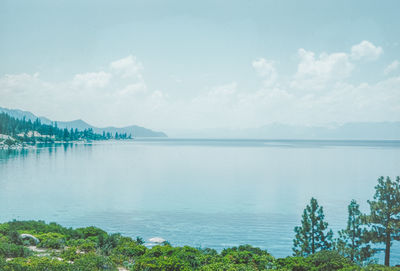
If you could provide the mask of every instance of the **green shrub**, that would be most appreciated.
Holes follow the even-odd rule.
[[[0,242],[0,257],[8,258],[19,257],[26,257],[31,255],[32,253],[29,249],[23,246],[14,244]]]
[[[90,238],[92,240],[97,240],[98,237],[107,235],[107,233],[103,230],[99,228],[92,226],[88,226],[90,227],[80,228],[76,229],[75,232],[81,239],[86,239],[90,237],[95,237],[94,239]]]
[[[275,259],[265,250],[247,245],[225,249],[220,253],[213,249],[200,249],[187,246],[181,247],[173,247],[168,244],[155,246],[150,249],[142,245],[140,239],[136,240],[116,234],[109,235],[102,230],[95,227],[82,228],[75,230],[63,227],[55,223],[47,224],[41,221],[15,221],[7,223],[0,224],[0,271],[59,271],[116,270],[116,265],[123,265],[131,270],[147,270],[152,271],[167,270],[194,270],[211,271],[215,270],[246,271],[276,270],[281,271],[359,271],[400,271],[400,268],[371,265],[364,267],[357,266],[335,251],[321,251],[307,257],[290,257]],[[63,260],[47,257],[31,256],[32,252],[27,248],[18,244],[22,241],[18,238],[20,233],[31,233],[40,240],[39,247],[52,248],[62,248],[66,245],[69,247],[59,252],[54,250],[51,256],[60,256]],[[6,262],[5,258],[14,258]]]
[[[142,255],[145,254],[146,250],[146,247],[142,245],[138,245],[137,243],[132,241],[133,242],[127,242],[120,244],[115,248],[114,253],[115,254],[121,254],[128,257],[137,257]]]
[[[226,262],[237,264],[244,264],[253,266],[258,269],[267,269],[272,267],[274,263],[274,259],[267,251],[256,248],[249,245],[244,245],[242,246],[225,249],[221,252],[221,256],[223,256]]]
[[[311,266],[309,262],[306,258],[300,257],[288,257],[284,258],[281,258],[276,260],[276,265],[280,268],[286,268],[287,270],[298,271],[307,271],[311,269]]]
[[[258,271],[258,269],[253,266],[251,266],[243,264],[236,265],[236,264],[229,263],[225,263],[219,262],[220,263],[215,263],[202,266],[200,269],[202,271],[216,271],[214,270],[223,271]]]
[[[4,236],[7,236],[10,230],[10,225],[7,223],[2,223],[4,224],[0,224],[0,234]]]
[[[197,268],[201,266],[202,264],[202,256],[201,252],[197,249],[187,246],[185,246],[181,248],[178,248],[175,254],[178,258],[187,263],[193,268]]]
[[[109,258],[98,255],[94,253],[86,253],[88,254],[83,254],[82,257],[81,257],[74,262],[74,270],[88,270],[92,271],[103,270],[116,270],[115,266]]]
[[[36,236],[40,241],[38,245],[36,246],[44,248],[60,249],[64,247],[66,242],[66,236],[59,233],[49,232],[51,233],[46,233],[40,234]]]
[[[309,256],[308,259],[309,259],[312,266],[316,268],[315,270],[322,271],[326,271],[339,270],[344,268],[355,267],[355,265],[350,262],[350,260],[341,255],[336,251],[323,250],[314,254]]]
[[[147,270],[150,271],[188,271],[192,270],[191,268],[180,259],[176,257],[172,257],[165,256],[161,257],[142,257],[137,260],[133,266],[132,270],[137,271]]]
[[[61,258],[67,261],[74,261],[82,256],[82,254],[77,252],[77,247],[73,246],[75,247],[70,247],[66,249],[63,250],[60,255]]]
[[[10,261],[6,262],[6,264],[2,267],[1,271],[51,271],[72,271],[72,265],[66,262],[57,260],[58,259],[53,259],[46,257],[30,257],[28,258],[15,258]]]

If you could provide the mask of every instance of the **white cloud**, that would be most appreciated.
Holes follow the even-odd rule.
[[[52,84],[41,80],[38,73],[31,74],[23,73],[21,74],[7,74],[1,77],[0,78],[0,100],[1,106],[26,110],[31,110],[35,112],[39,112],[48,113],[47,109],[52,109],[58,105],[52,103],[53,99],[52,98],[53,93],[57,93],[58,91]]]
[[[142,77],[141,72],[143,69],[143,64],[137,60],[135,56],[129,55],[128,57],[120,59],[110,63],[110,68],[118,74],[123,78],[136,77]]]
[[[122,80],[108,71],[92,72],[77,74],[69,80],[60,82],[50,82],[39,78],[39,74],[23,74],[5,75],[0,78],[0,106],[23,109],[57,120],[70,120],[82,118],[96,125],[122,125],[140,122],[132,120],[139,118],[150,111],[153,101],[159,102],[160,98],[152,97],[153,92],[148,91],[146,83],[140,73],[140,66],[135,57],[128,56],[127,58],[114,62],[110,70],[122,76],[130,75]]]
[[[30,102],[29,100],[27,101],[26,100],[28,92],[36,88],[43,92],[49,88],[50,84],[43,82],[39,77],[38,73],[31,74],[23,73],[21,74],[7,74],[0,78],[0,92],[1,102],[8,101],[8,102],[17,103],[20,99],[20,102]],[[42,93],[38,93],[39,96]]]
[[[322,53],[319,57],[315,57],[315,53],[301,48],[298,53],[300,60],[294,80],[290,85],[295,88],[312,90],[317,89],[323,89],[329,83],[339,81],[349,77],[355,66],[349,61],[349,56],[345,53],[334,53],[330,54]]]
[[[277,73],[275,67],[275,65],[273,61],[269,61],[263,58],[260,58],[252,62],[252,65],[258,75],[264,78],[264,84],[268,86],[273,85],[275,82],[277,78]]]
[[[142,93],[142,94],[146,92],[147,91],[147,87],[145,83],[143,82],[138,82],[136,83],[130,84],[124,87],[120,92],[120,94],[124,95],[131,94],[138,94]]]
[[[394,61],[385,68],[384,73],[385,75],[386,73],[386,75],[391,73],[396,70],[397,70],[400,65],[400,62],[397,60]]]
[[[237,84],[236,82],[232,82],[230,83],[213,87],[207,94],[208,97],[215,101],[218,100],[218,101],[225,100],[226,100],[226,98],[231,96],[235,94],[237,90]]]
[[[35,73],[32,75],[25,73],[21,73],[23,74],[7,74],[3,76],[0,80],[2,87],[8,89],[8,88],[17,87],[23,87],[33,82],[39,82],[39,73]]]
[[[310,93],[303,95],[294,95],[292,90],[278,87],[264,88],[253,92],[240,90],[237,85],[232,89],[229,84],[218,86],[207,92],[199,95],[193,99],[184,103],[174,103],[171,107],[179,108],[172,117],[179,125],[174,128],[185,127],[193,127],[194,122],[196,128],[237,127],[235,128],[258,127],[272,122],[302,125],[322,125],[334,122],[340,123],[356,121],[399,121],[400,107],[397,102],[400,98],[400,93],[396,90],[400,89],[400,77],[370,85],[363,83],[357,85],[346,83],[335,84],[332,88],[317,95]]]
[[[240,89],[236,81],[206,89],[194,97],[186,99],[168,96],[168,93],[158,90],[150,91],[140,83],[128,84],[119,88],[111,83],[100,92],[97,88],[84,90],[73,88],[72,82],[52,83],[47,82],[33,75],[23,74],[4,76],[0,78],[0,88],[1,106],[28,110],[40,115],[44,115],[56,120],[70,120],[80,118],[99,126],[137,124],[159,129],[187,128],[232,127],[242,128],[262,126],[267,123],[277,122],[295,124],[323,124],[329,122],[368,121],[399,121],[400,107],[397,103],[400,99],[400,76],[387,79],[376,84],[357,84],[341,83],[335,84],[332,88],[317,95],[308,92],[303,95],[294,94],[292,88],[270,87],[264,87],[258,90],[252,91]]]
[[[382,47],[376,46],[370,42],[365,40],[360,43],[351,47],[351,55],[352,59],[356,60],[360,60],[364,59],[370,61],[378,59],[379,57],[383,52],[383,51]]]
[[[110,73],[107,73],[102,71],[100,72],[92,72],[81,74],[76,74],[73,79],[72,84],[76,86],[76,87],[97,88],[95,87],[103,88],[108,85],[109,82],[112,76]]]
[[[150,89],[143,77],[133,76],[122,79],[111,72],[122,74],[137,60],[128,56],[124,61],[116,61],[111,71],[91,72],[78,75],[67,81],[54,83],[44,80],[37,74],[27,74],[5,75],[0,78],[0,106],[23,109],[57,120],[69,120],[81,118],[97,126],[139,124],[150,128],[163,129],[226,127],[244,128],[261,126],[272,122],[296,124],[323,124],[329,122],[368,121],[399,121],[400,109],[398,102],[400,98],[400,76],[388,78],[375,84],[355,83],[350,84],[345,80],[350,76],[353,69],[349,54],[343,53],[322,54],[317,56],[312,52],[299,49],[299,63],[292,83],[277,81],[273,84],[265,84],[259,89],[246,89],[241,83],[234,81],[210,87],[200,86],[196,95],[184,96],[165,90]],[[258,59],[252,63],[255,70],[263,80],[271,77],[276,72],[272,61]],[[299,88],[306,88],[310,91],[298,91]]]

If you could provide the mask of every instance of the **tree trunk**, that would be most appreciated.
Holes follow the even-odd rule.
[[[389,266],[390,264],[390,254],[391,242],[390,233],[387,233],[386,237],[386,241],[385,258],[385,266]]]
[[[354,262],[355,262],[355,234],[356,236],[355,231],[355,226],[353,222],[352,224],[353,228],[351,234],[352,234],[351,238],[352,242],[351,251],[351,261]]]
[[[315,252],[315,243],[314,230],[314,226],[312,226],[312,254],[316,253]]]

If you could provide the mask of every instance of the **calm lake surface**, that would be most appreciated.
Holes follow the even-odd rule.
[[[189,140],[185,139],[139,140],[134,141],[98,142],[91,144],[70,144],[19,151],[0,151],[0,221],[38,219],[57,222],[65,226],[79,227],[94,225],[111,232],[117,232],[134,237],[140,236],[146,239],[157,236],[163,237],[174,245],[189,245],[197,247],[210,247],[220,250],[225,247],[248,244],[266,249],[276,257],[282,257],[292,254],[293,227],[300,224],[301,213],[313,195],[324,208],[327,221],[335,232],[346,225],[347,206],[352,199],[357,199],[363,212],[368,210],[367,200],[372,199],[377,178],[382,175],[394,177],[400,174],[400,141],[312,141],[280,140]],[[392,264],[400,264],[400,242],[395,242],[392,248]]]

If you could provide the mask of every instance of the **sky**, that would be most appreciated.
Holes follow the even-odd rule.
[[[319,1],[169,1],[83,1],[39,0],[35,1],[3,0],[0,4],[0,107],[27,110],[37,115],[60,121],[82,119],[96,126],[123,126],[135,124],[163,131],[224,128],[254,128],[273,123],[300,125],[330,125],[334,123],[361,122],[400,121],[400,1]]]

